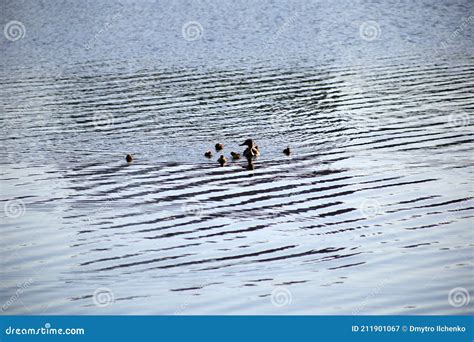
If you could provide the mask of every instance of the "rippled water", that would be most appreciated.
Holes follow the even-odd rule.
[[[27,32],[20,41],[1,39],[1,141],[0,304],[4,314],[456,314],[474,313],[468,295],[474,290],[473,247],[473,180],[474,56],[470,47],[473,37],[472,2],[369,3],[251,2],[125,2],[52,5],[23,2],[3,5],[2,23],[13,19],[22,21]],[[222,167],[202,155],[218,141],[225,144],[224,155],[243,149],[238,145],[251,136],[263,151],[252,172],[245,169],[245,161],[232,161]],[[190,20],[198,21],[202,30],[197,40],[185,39],[181,27]],[[376,21],[374,40],[358,31],[367,20]],[[288,158],[281,152],[288,144],[294,151]],[[130,152],[136,160],[128,165],[123,158]],[[462,25],[461,33],[451,36]]]

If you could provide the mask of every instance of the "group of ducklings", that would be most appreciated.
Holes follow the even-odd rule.
[[[251,161],[260,155],[260,150],[258,146],[252,139],[248,139],[243,143],[238,146],[247,146],[242,155],[247,159],[249,166],[253,166]],[[223,165],[229,160],[222,154],[217,160],[221,166],[225,166]],[[241,154],[233,151],[231,151],[230,154],[233,160],[237,160],[241,159]],[[216,143],[215,148],[216,152],[220,152],[224,149],[224,145],[221,143]],[[208,158],[213,158],[213,153],[209,150],[203,154]],[[289,156],[291,153],[290,147],[288,147],[283,150],[283,153]]]
[[[260,155],[260,150],[259,148],[252,139],[248,139],[243,143],[238,146],[247,146],[243,153],[244,157],[247,159],[249,167],[253,168],[252,160]],[[225,162],[226,164],[228,160],[223,154],[217,160],[221,166],[224,166]],[[241,158],[241,154],[233,151],[230,154],[233,160],[238,160]],[[224,145],[221,143],[216,143],[215,148],[216,152],[220,152],[224,149]],[[283,150],[283,153],[288,156],[291,154],[291,150],[289,146]],[[132,154],[127,154],[126,159],[127,163],[131,163],[133,160]],[[213,158],[213,153],[209,150],[203,154],[208,158]]]
[[[222,154],[217,160],[221,166],[225,166],[223,165],[229,160]],[[241,154],[233,151],[229,153],[230,154],[233,160],[237,160],[241,158]],[[216,143],[215,148],[216,152],[219,152],[223,150],[224,149],[224,145],[221,143]],[[213,153],[209,150],[208,151],[204,153],[204,156],[208,158],[212,158],[213,157]]]

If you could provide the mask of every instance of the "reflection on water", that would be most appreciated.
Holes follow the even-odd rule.
[[[294,60],[287,67],[268,65],[257,60],[246,67],[210,65],[194,68],[152,64],[130,71],[127,61],[116,56],[113,62],[70,63],[58,73],[26,73],[27,67],[1,76],[1,200],[3,208],[0,247],[0,303],[5,313],[224,314],[229,313],[306,314],[434,314],[473,313],[470,301],[452,302],[472,290],[472,227],[474,211],[472,195],[473,57],[461,54],[452,59],[394,55],[389,58],[374,58],[369,65],[351,60],[317,63]],[[240,145],[247,138],[255,139],[263,153],[247,171],[245,158],[233,162],[229,152],[244,150]],[[229,161],[220,168],[217,153],[209,160],[202,155],[219,140]],[[127,152],[134,154],[133,164],[125,162]],[[293,149],[289,157],[282,152],[288,145]],[[305,20],[304,12],[299,12],[297,20]]]

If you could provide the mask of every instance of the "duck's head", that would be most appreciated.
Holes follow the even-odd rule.
[[[249,146],[247,147],[252,148],[254,145],[254,141],[251,139],[247,139],[244,143],[239,146]]]

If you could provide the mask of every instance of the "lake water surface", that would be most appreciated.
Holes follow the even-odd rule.
[[[0,85],[0,215],[0,305],[2,314],[473,314],[474,266],[473,133],[474,106],[473,1],[328,1],[121,1],[51,2],[18,1],[1,4],[2,26],[13,20],[21,22],[22,38],[1,36]],[[217,142],[225,143],[224,155],[243,150],[239,145],[249,137],[256,140],[262,152],[253,171],[246,170],[244,161],[231,161],[223,167],[202,155]],[[136,160],[128,165],[123,157],[132,152]],[[288,144],[294,152],[288,157],[281,152]]]

